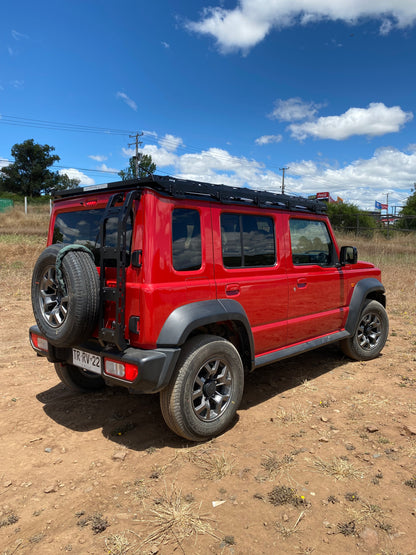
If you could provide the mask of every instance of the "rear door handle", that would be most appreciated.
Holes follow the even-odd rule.
[[[307,285],[307,280],[305,278],[301,278],[297,280],[297,287],[300,288],[305,288]]]
[[[240,286],[241,285],[233,283],[235,284],[228,284],[226,287],[225,291],[227,296],[236,296],[240,294]]]

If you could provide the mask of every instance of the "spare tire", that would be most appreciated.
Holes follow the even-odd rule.
[[[59,278],[56,263],[57,256],[62,250],[62,245],[55,245],[48,246],[41,254],[35,265],[32,277],[31,293],[33,310],[36,322],[41,332],[50,343],[59,347],[69,347],[83,342],[91,336],[97,324],[99,308],[100,292],[99,276],[95,264],[90,253],[86,250],[73,250],[69,247],[65,247],[65,251],[60,263],[61,280]],[[76,244],[73,249],[79,249]]]

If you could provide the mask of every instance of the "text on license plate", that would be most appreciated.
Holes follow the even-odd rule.
[[[74,365],[89,371],[99,374],[101,374],[101,357],[97,355],[93,354],[74,348],[72,349],[73,357],[73,363]]]

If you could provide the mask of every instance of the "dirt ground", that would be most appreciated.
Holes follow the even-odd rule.
[[[82,395],[71,393],[59,382],[52,365],[32,352],[28,340],[28,327],[34,322],[30,302],[30,270],[45,243],[30,237],[15,244],[2,237],[3,258],[0,262],[0,440],[0,554],[9,555],[16,553],[141,554],[309,554],[359,553],[408,555],[416,553],[416,343],[414,270],[402,277],[395,271],[386,272],[391,335],[381,357],[368,363],[351,362],[333,346],[259,370],[248,377],[237,423],[217,440],[195,445],[177,437],[164,425],[157,396],[130,395],[122,389]]]

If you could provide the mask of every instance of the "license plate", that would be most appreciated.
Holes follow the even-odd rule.
[[[78,367],[101,375],[101,357],[97,355],[93,354],[74,348],[72,349],[73,357],[73,364]]]

